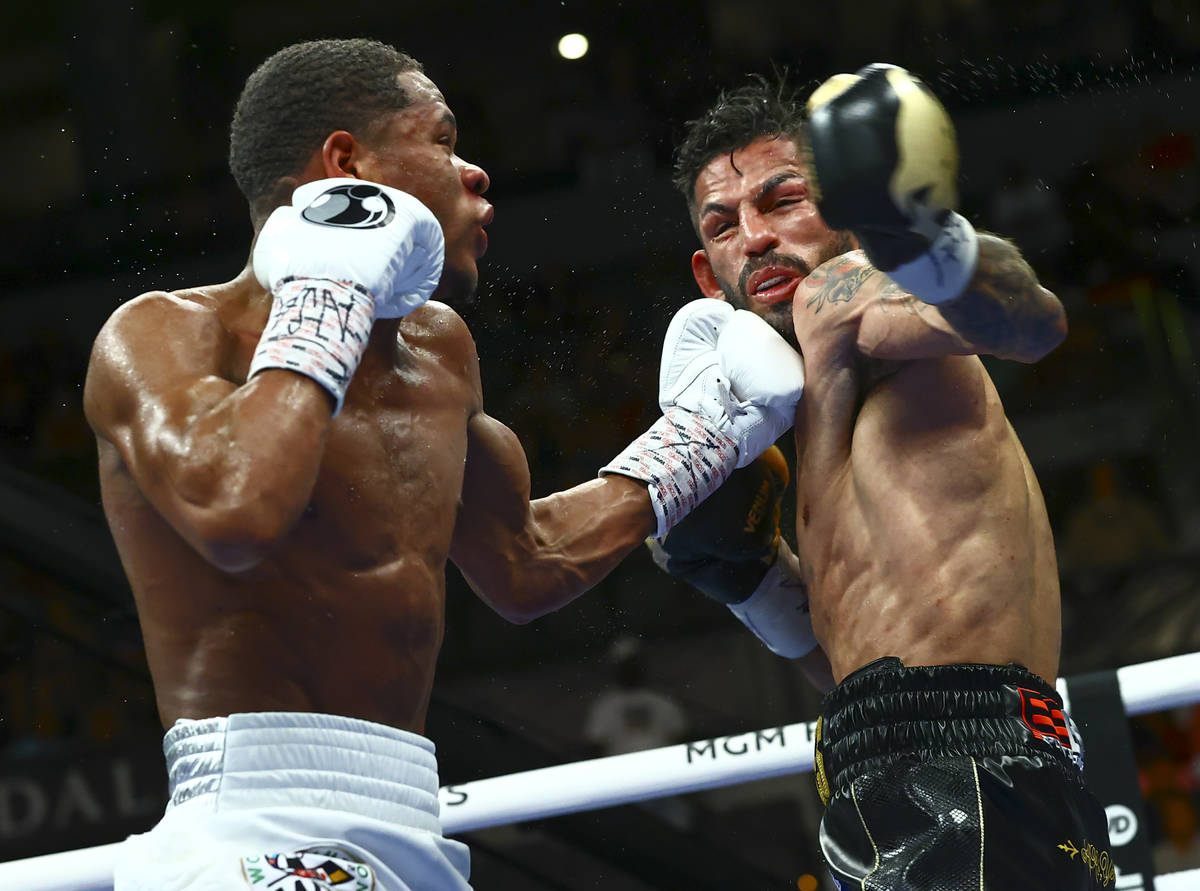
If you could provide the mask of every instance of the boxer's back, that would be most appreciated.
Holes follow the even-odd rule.
[[[115,445],[100,435],[99,446],[104,506],[136,598],[162,721],[262,710],[330,712],[421,732],[444,622],[444,565],[455,523],[466,452],[466,423],[477,402],[477,369],[472,340],[460,318],[444,305],[430,304],[397,324],[378,323],[340,414],[328,434],[311,499],[298,520],[258,564],[232,573],[215,567],[177,533],[142,492]],[[195,350],[217,350],[221,375],[240,386],[261,331],[234,310],[236,294],[219,288],[151,300],[180,300],[179,327],[164,336],[187,339],[198,322],[212,330],[211,319],[195,319],[197,305],[220,320],[216,339],[196,338]],[[134,362],[138,350],[156,348],[152,342],[126,344]]]
[[[1057,672],[1060,634],[1059,593],[1052,537],[1040,489],[983,364],[976,356],[949,356],[911,361],[880,369],[856,350],[858,310],[853,303],[829,305],[823,314],[796,309],[796,331],[808,368],[808,383],[797,414],[798,545],[801,559],[810,574],[813,623],[838,679],[875,658],[891,654],[911,665],[959,662],[1020,663],[1052,682]]]

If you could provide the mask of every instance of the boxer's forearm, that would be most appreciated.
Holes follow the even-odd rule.
[[[937,308],[956,333],[980,352],[1024,362],[1034,362],[1046,355],[1063,340],[1066,334],[1066,320],[1062,305],[1055,295],[1040,285],[1034,272],[1013,244],[997,236],[980,233],[977,266],[966,290],[954,300],[939,304]]]
[[[470,568],[456,560],[474,590],[508,620],[522,624],[565,606],[598,583],[655,531],[656,521],[645,484],[620,476],[607,476],[531,502],[524,527],[518,530],[494,530],[491,548],[496,558]]]
[[[295,524],[310,500],[324,451],[325,436],[330,425],[330,396],[309,378],[286,371],[264,371],[197,418],[177,437],[165,437],[157,456],[158,472],[171,490],[176,507],[174,525],[210,562],[227,571],[242,571],[262,560],[273,546]]]
[[[524,611],[532,619],[561,608],[597,584],[650,535],[654,534],[657,524],[645,483],[620,476],[607,476],[531,502],[535,546],[520,565],[521,580],[517,592]]]
[[[310,498],[330,421],[331,399],[314,381],[289,371],[269,370],[241,385],[227,378],[216,347],[225,335],[216,317],[170,295],[151,293],[129,302],[102,329],[94,347],[84,390],[84,412],[102,444],[111,444],[149,502],[193,548],[213,564],[230,572],[245,569],[260,560],[272,543],[292,525]]]

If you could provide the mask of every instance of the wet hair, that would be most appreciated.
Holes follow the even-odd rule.
[[[786,72],[769,80],[761,75],[751,75],[749,82],[742,86],[721,92],[713,106],[699,117],[684,124],[684,135],[675,154],[672,182],[684,196],[695,217],[694,187],[699,174],[715,157],[738,150],[763,137],[782,137],[792,140],[801,150],[805,145],[805,100],[787,81]]]
[[[332,131],[346,130],[360,139],[369,138],[373,127],[385,116],[408,107],[412,100],[396,79],[400,73],[424,70],[419,61],[387,44],[367,39],[327,39],[292,44],[273,54],[250,75],[237,102],[230,130],[229,166],[255,217],[265,211],[281,178],[299,173],[310,157]]]

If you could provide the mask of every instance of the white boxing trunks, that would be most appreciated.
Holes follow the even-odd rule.
[[[370,722],[324,714],[267,712],[177,722],[163,738],[171,797],[161,821],[147,833],[129,837],[117,851],[113,891],[231,891],[249,889],[296,891],[469,891],[469,851],[465,845],[443,837],[439,816],[437,767],[433,743],[420,735]]]

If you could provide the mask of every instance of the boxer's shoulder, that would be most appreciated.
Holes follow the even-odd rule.
[[[890,281],[872,265],[861,250],[854,250],[835,256],[818,266],[800,282],[795,297],[802,314],[818,318],[844,318],[861,309],[867,297],[876,296]]]
[[[109,316],[98,335],[95,346],[97,353],[114,347],[132,351],[135,358],[140,346],[160,348],[165,343],[197,346],[210,346],[231,336],[218,311],[216,302],[200,288],[186,291],[149,291],[123,303]]]
[[[476,361],[476,349],[474,340],[466,323],[454,309],[446,304],[432,300],[405,317],[400,324],[400,334],[407,345],[414,349],[434,352],[446,358]]]

